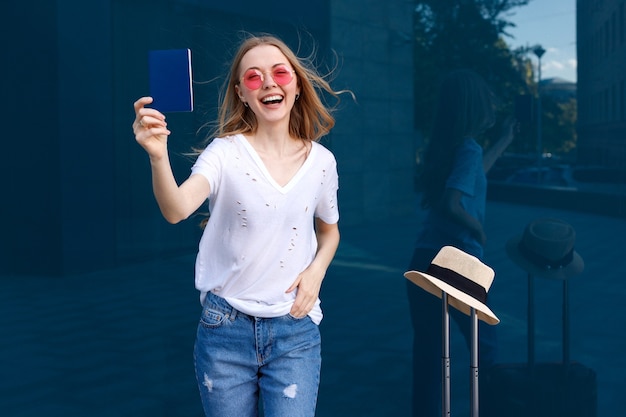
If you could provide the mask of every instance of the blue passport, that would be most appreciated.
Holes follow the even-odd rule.
[[[162,112],[189,112],[193,111],[193,96],[191,56],[191,49],[171,49],[169,50],[155,50],[149,51],[149,77],[150,95],[154,101],[150,106]]]

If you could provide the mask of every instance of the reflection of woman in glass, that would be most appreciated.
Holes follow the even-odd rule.
[[[482,260],[486,238],[483,228],[487,186],[486,173],[513,139],[513,119],[504,122],[503,136],[485,154],[475,138],[494,125],[495,119],[495,97],[483,79],[471,70],[455,70],[448,74],[442,82],[431,135],[417,184],[418,191],[422,193],[422,205],[427,211],[425,219],[418,233],[413,255],[408,270],[426,270],[438,251],[445,245],[454,246]],[[441,300],[407,281],[412,324],[414,331],[413,354],[413,416],[436,416],[439,412],[441,401]],[[479,344],[480,363],[484,366],[493,363],[496,351],[495,328],[480,321]],[[450,313],[470,345],[470,322],[467,316],[454,309],[450,309]]]
[[[177,184],[168,159],[167,140],[170,133],[162,113],[147,107],[153,100],[146,96],[135,103],[136,118],[133,125],[137,141],[150,156],[154,193],[164,217],[173,224],[185,219],[209,199],[210,216],[199,245],[195,279],[203,305],[194,351],[196,371],[203,407],[207,416],[238,417],[257,415],[259,396],[267,416],[314,416],[321,366],[319,323],[323,317],[318,296],[322,281],[339,243],[337,195],[338,181],[335,158],[330,151],[316,141],[334,126],[333,118],[318,96],[317,87],[337,97],[325,80],[300,60],[282,41],[270,36],[248,38],[241,45],[233,61],[221,107],[216,136],[198,157],[188,178],[181,185]]]

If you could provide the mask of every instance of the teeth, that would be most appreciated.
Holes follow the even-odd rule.
[[[263,98],[262,100],[264,103],[272,101],[278,101],[282,100],[282,96],[278,95],[274,95]]]

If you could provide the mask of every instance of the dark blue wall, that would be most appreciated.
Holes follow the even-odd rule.
[[[0,15],[3,38],[2,93],[2,109],[1,114],[3,129],[2,171],[3,187],[1,249],[0,267],[4,270],[26,269],[38,272],[59,270],[62,250],[60,191],[61,170],[58,110],[58,68],[56,8],[53,2],[38,1],[33,8],[33,2],[10,2]]]
[[[228,68],[228,62],[243,32],[268,32],[276,34],[301,53],[308,54],[315,45],[321,62],[329,54],[329,8],[327,0],[309,3],[305,13],[301,6],[290,3],[281,6],[248,1],[228,2],[99,0],[85,1],[69,0],[56,2],[39,0],[28,2],[13,2],[3,7],[2,20],[6,46],[3,73],[3,110],[5,146],[2,167],[7,191],[2,210],[4,220],[0,273],[57,275],[98,269],[140,259],[166,256],[195,249],[199,236],[198,217],[177,225],[169,225],[162,218],[152,195],[149,164],[145,153],[134,141],[131,126],[134,116],[132,104],[138,97],[148,94],[147,73],[147,54],[150,49],[191,48],[194,69],[196,108],[193,114],[168,114],[168,123],[173,132],[170,143],[175,174],[181,181],[188,175],[191,163],[183,154],[208,134],[203,127],[215,117],[219,91]]]

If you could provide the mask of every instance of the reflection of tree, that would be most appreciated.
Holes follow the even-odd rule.
[[[575,127],[577,116],[577,103],[575,99],[570,99],[566,101],[556,100],[549,96],[542,97],[543,129],[543,151],[555,154],[567,154],[575,149],[577,137]]]
[[[514,25],[503,17],[514,9],[528,4],[529,0],[416,0],[415,17],[415,123],[418,130],[427,133],[432,119],[432,114],[439,77],[454,68],[471,68],[483,76],[489,83],[501,101],[500,112],[513,115],[513,104],[518,94],[533,94],[536,89],[532,64],[526,48],[510,50],[504,39],[507,35],[506,29]],[[568,152],[575,144],[575,129],[576,109],[575,100],[559,104],[547,96],[542,101],[544,149],[549,152]],[[530,126],[524,126],[509,150],[516,152],[535,152],[536,130]],[[497,128],[490,130],[485,137],[479,139],[486,147],[501,131]]]

